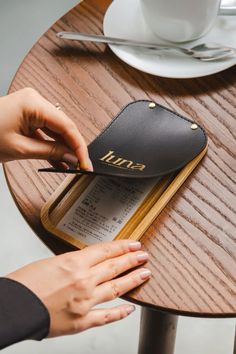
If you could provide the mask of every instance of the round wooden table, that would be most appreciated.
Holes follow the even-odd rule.
[[[149,266],[153,273],[151,280],[141,287],[128,294],[126,298],[143,306],[139,353],[154,353],[169,354],[173,352],[175,332],[178,315],[214,317],[236,317],[236,283],[235,279],[236,255],[236,201],[235,127],[236,107],[236,67],[208,77],[184,80],[178,80],[155,77],[138,71],[119,60],[106,45],[63,41],[54,36],[59,31],[77,31],[101,34],[103,15],[111,0],[87,0],[73,9],[51,27],[29,52],[19,69],[10,87],[10,92],[29,86],[33,87],[54,104],[59,102],[62,108],[76,123],[88,143],[92,141],[125,104],[136,99],[151,99],[199,123],[206,129],[209,139],[209,150],[205,158],[142,238],[143,247],[150,253]],[[47,166],[47,162],[30,160],[11,162],[4,165],[7,181],[13,197],[23,216],[39,238],[56,254],[65,252],[73,248],[61,242],[43,229],[40,220],[40,210],[53,191],[58,187],[66,175],[37,173],[38,168]]]

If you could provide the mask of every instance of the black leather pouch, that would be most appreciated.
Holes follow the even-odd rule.
[[[88,147],[89,152],[94,168],[94,172],[89,172],[78,169],[74,169],[63,170],[51,168],[40,169],[41,172],[85,173],[83,174],[104,175],[121,177],[140,178],[151,178],[165,175],[180,169],[197,156],[207,146],[207,139],[206,134],[203,128],[186,118],[156,103],[146,100],[141,100],[132,102],[122,109],[122,110],[105,129]]]

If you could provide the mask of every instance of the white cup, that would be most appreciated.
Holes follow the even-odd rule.
[[[221,0],[140,0],[144,17],[148,25],[156,35],[166,40],[174,42],[183,42],[197,39],[206,34],[213,26],[216,18],[218,14],[227,15],[236,15],[236,7],[232,6],[220,7],[221,3]],[[228,0],[228,4],[231,5],[232,0]]]

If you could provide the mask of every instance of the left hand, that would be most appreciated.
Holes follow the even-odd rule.
[[[85,141],[74,123],[65,113],[58,109],[44,98],[35,90],[31,88],[25,88],[9,95],[0,98],[0,162],[5,162],[17,159],[45,159],[50,161],[53,165],[63,163],[76,166],[78,161],[81,169],[92,170],[92,164],[89,158],[87,147]]]

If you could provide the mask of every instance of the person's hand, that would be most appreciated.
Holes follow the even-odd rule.
[[[95,305],[109,301],[118,297],[138,286],[150,278],[151,272],[145,268],[133,269],[146,261],[148,257],[147,253],[140,251],[141,246],[139,242],[134,242],[127,240],[121,240],[108,243],[99,244],[88,247],[82,250],[68,253],[32,263],[6,276],[23,284],[36,294],[46,306],[50,315],[50,328],[49,337],[77,333],[92,327],[103,325],[124,318],[134,310],[134,306],[126,304],[108,309],[94,309]],[[124,275],[123,273],[132,270]]]
[[[50,161],[54,166],[58,164],[66,167],[64,164],[76,166],[79,160],[81,169],[92,170],[92,165],[88,155],[87,147],[84,140],[73,121],[68,118],[65,113],[58,109],[39,94],[38,92],[31,88],[25,88],[9,95],[0,98],[0,162],[4,162],[19,159],[45,159]]]

